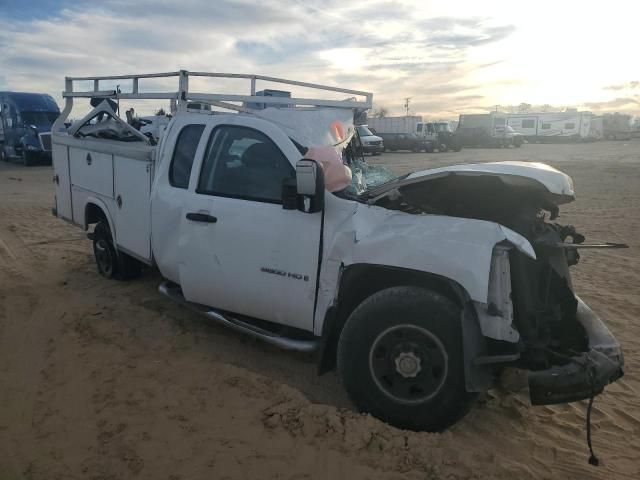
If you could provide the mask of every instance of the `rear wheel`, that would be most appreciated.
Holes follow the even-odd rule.
[[[0,146],[0,161],[7,162],[8,160],[8,158],[6,154],[3,146]]]
[[[380,419],[400,428],[415,430],[439,431],[453,424],[467,412],[476,396],[465,391],[464,371],[459,308],[443,296],[419,287],[403,286],[386,289],[374,294],[359,305],[350,316],[340,336],[338,347],[338,369],[348,394],[359,410],[370,413]]]
[[[141,263],[123,252],[117,252],[113,242],[111,233],[108,226],[105,222],[101,221],[96,226],[93,233],[93,250],[98,272],[106,278],[112,278],[122,280],[130,279],[138,276],[141,271]]]

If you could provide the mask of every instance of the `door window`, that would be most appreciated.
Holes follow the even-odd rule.
[[[281,204],[283,179],[295,177],[295,170],[286,157],[270,138],[258,131],[247,127],[222,126],[212,132],[201,172],[197,190],[198,193]]]
[[[193,162],[198,145],[204,129],[204,125],[187,125],[180,132],[177,139],[170,166],[169,177],[169,182],[173,187],[186,189],[188,186]]]

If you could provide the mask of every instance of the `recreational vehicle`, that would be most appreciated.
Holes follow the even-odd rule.
[[[517,132],[523,135],[529,142],[544,142],[580,141],[590,139],[590,134],[591,122],[594,115],[590,112],[567,111],[560,113],[552,112],[546,113],[506,114],[506,119],[507,125],[511,127]]]

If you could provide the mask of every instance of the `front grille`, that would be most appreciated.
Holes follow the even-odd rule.
[[[370,143],[369,141],[370,145],[377,146],[378,146],[382,144],[382,141],[371,141]]]
[[[52,149],[51,133],[40,133],[39,136],[42,148],[45,151],[51,151]]]

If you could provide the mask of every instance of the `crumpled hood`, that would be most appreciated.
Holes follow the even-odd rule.
[[[367,192],[371,204],[381,198],[398,191],[403,187],[420,183],[425,183],[448,176],[490,176],[499,178],[501,182],[508,186],[525,191],[535,192],[547,201],[557,205],[572,202],[575,198],[572,179],[567,175],[554,168],[542,163],[513,161],[456,165],[415,172],[401,178],[376,187]]]

